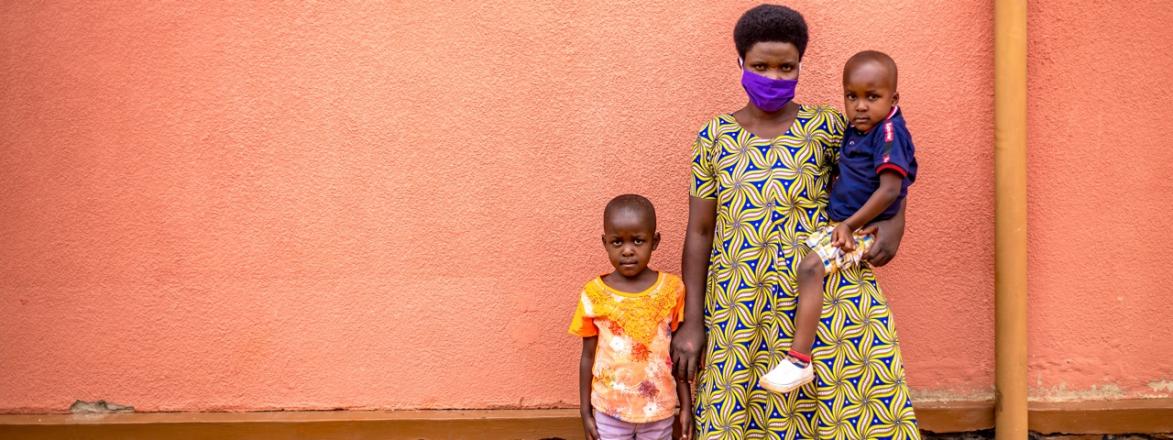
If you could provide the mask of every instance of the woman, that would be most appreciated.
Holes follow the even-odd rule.
[[[869,267],[847,271],[827,277],[826,300],[813,353],[816,381],[789,394],[779,395],[758,387],[758,379],[784,358],[793,334],[796,301],[795,274],[801,240],[826,220],[827,191],[845,124],[843,116],[831,106],[799,105],[792,100],[808,38],[806,23],[798,12],[782,6],[763,5],[745,12],[733,31],[749,103],[737,112],[716,116],[701,129],[694,145],[688,224],[683,261],[683,276],[687,291],[686,317],[673,339],[673,356],[678,376],[692,380],[699,371],[694,426],[700,439],[815,438],[919,438],[890,311]],[[875,266],[886,264],[894,254],[903,232],[903,208],[896,218],[876,225],[876,245],[866,258]]]

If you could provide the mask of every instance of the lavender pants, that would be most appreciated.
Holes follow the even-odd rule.
[[[673,419],[671,416],[663,420],[645,423],[630,423],[609,416],[594,410],[594,415],[597,429],[602,440],[671,440]]]

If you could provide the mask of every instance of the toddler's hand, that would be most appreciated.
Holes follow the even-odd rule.
[[[841,223],[835,227],[832,233],[832,246],[839,248],[844,252],[851,252],[855,250],[856,244],[853,235],[854,231],[845,223]]]

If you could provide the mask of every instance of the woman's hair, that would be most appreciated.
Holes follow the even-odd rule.
[[[788,7],[779,5],[762,4],[747,11],[739,18],[734,30],[734,40],[739,57],[743,58],[753,45],[759,42],[781,42],[793,44],[797,49],[801,60],[808,42],[808,29],[804,19],[800,13]]]

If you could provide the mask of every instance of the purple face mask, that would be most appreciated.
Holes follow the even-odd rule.
[[[778,79],[773,79],[762,76],[743,68],[742,84],[753,105],[766,112],[774,112],[781,109],[794,98],[798,80]]]

